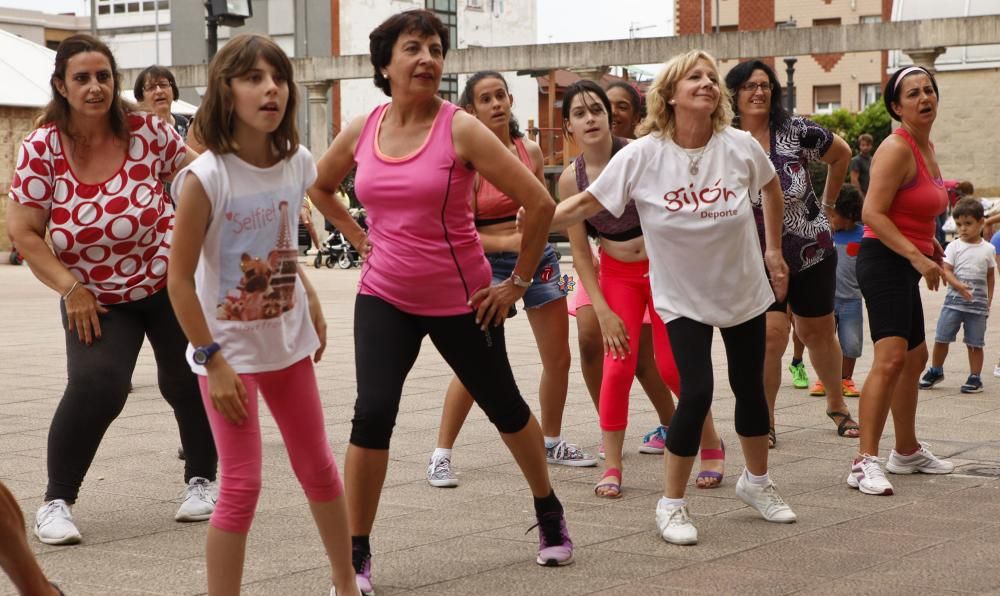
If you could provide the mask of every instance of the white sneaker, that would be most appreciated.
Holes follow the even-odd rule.
[[[851,471],[847,478],[847,483],[850,487],[858,489],[863,493],[871,495],[879,495],[888,496],[893,494],[893,488],[886,478],[880,464],[883,460],[870,455],[864,455],[853,463]]]
[[[34,532],[37,538],[43,543],[53,545],[63,545],[80,543],[82,536],[73,522],[70,506],[63,499],[55,499],[46,503],[37,511]]]
[[[565,441],[561,441],[552,447],[546,447],[546,453],[547,463],[564,465],[578,467],[589,467],[597,465],[597,459],[579,449],[576,445],[568,443]]]
[[[993,374],[994,377],[1000,377],[1000,365],[996,365],[994,369]]]
[[[427,469],[427,481],[431,486],[448,488],[457,487],[459,483],[457,476],[450,467],[450,458],[445,456],[430,460]]]
[[[893,448],[885,468],[892,474],[911,474],[917,472],[931,474],[948,474],[954,470],[954,464],[949,461],[939,459],[928,449],[929,445],[925,443],[920,443],[920,449],[914,454],[907,456],[901,455]]]
[[[656,521],[661,536],[666,542],[681,545],[692,545],[697,543],[697,530],[691,521],[687,506],[673,507],[662,507],[658,505],[656,509]]]
[[[774,484],[770,482],[764,486],[751,483],[747,477],[747,472],[746,468],[737,481],[735,494],[741,501],[757,510],[766,521],[778,523],[794,523],[797,519],[796,515],[778,493]]]
[[[185,489],[185,497],[175,516],[175,520],[181,522],[187,522],[204,521],[209,519],[214,510],[217,499],[217,484],[202,477],[192,477]]]

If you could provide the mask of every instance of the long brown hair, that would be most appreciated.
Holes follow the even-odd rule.
[[[272,146],[280,159],[286,159],[295,154],[299,145],[299,135],[296,127],[297,89],[293,79],[293,70],[290,60],[281,48],[269,38],[259,34],[240,34],[233,38],[215,55],[209,66],[208,85],[194,124],[197,136],[208,149],[218,154],[233,153],[240,149],[233,136],[235,111],[231,81],[254,68],[259,57],[264,59],[287,81],[289,92],[285,113],[277,129],[270,135]]]
[[[120,97],[121,86],[121,77],[114,57],[108,46],[98,39],[86,34],[77,34],[64,39],[57,48],[55,60],[55,69],[50,78],[52,98],[36,122],[36,126],[53,124],[63,133],[74,136],[70,126],[71,108],[67,100],[59,91],[56,81],[61,81],[66,87],[66,71],[69,59],[78,54],[88,52],[99,52],[107,58],[111,66],[113,81],[113,95],[108,115],[109,124],[114,135],[126,142],[129,137],[128,114],[135,109]]]

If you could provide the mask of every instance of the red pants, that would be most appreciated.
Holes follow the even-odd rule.
[[[604,359],[599,411],[601,429],[608,431],[619,431],[627,428],[628,400],[637,365],[640,336],[644,314],[648,311],[652,327],[655,360],[661,376],[666,384],[678,396],[680,381],[665,326],[653,307],[649,275],[649,260],[634,262],[621,262],[602,251],[600,261],[601,271],[600,282],[601,290],[609,306],[623,322],[629,336],[629,354],[623,359],[616,359],[609,355]]]

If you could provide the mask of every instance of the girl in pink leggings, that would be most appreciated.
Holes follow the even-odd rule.
[[[209,595],[239,595],[246,541],[261,488],[262,457],[257,394],[261,392],[281,432],[295,473],[307,497],[330,562],[335,594],[357,594],[342,486],[325,433],[323,413],[310,355],[318,362],[325,346],[326,325],[314,290],[298,268],[294,236],[303,196],[317,176],[311,153],[299,145],[295,124],[296,91],[288,58],[276,44],[260,35],[241,35],[232,39],[215,57],[209,67],[209,84],[196,127],[208,150],[177,176],[172,189],[179,190],[178,209],[169,264],[168,289],[177,317],[190,342],[187,357],[198,379],[220,460],[220,491],[206,542]]]

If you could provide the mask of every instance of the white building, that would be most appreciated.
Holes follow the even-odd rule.
[[[522,45],[536,43],[537,19],[536,0],[340,0],[340,55],[367,54],[369,50],[369,33],[391,15],[402,11],[426,7],[435,11],[448,26],[453,27],[452,50],[476,46]],[[387,97],[369,79],[344,81],[340,85],[340,122],[334,126],[341,129],[354,118],[368,113],[374,106],[387,101]],[[514,112],[523,128],[529,119],[537,119],[537,84],[533,78],[526,76],[518,77],[514,72],[504,72],[514,99]],[[468,77],[462,76],[443,78],[442,87],[449,99],[456,102]]]

